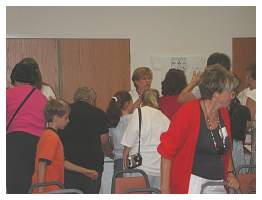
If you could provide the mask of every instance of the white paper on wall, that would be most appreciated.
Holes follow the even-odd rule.
[[[158,89],[161,94],[161,83],[164,79],[166,74],[170,68],[172,68],[179,69],[184,71],[187,79],[187,82],[191,82],[190,81],[192,77],[193,71],[203,71],[206,65],[206,58],[202,56],[184,56],[164,57],[152,56],[151,59],[151,68],[153,72],[153,75],[152,88]]]

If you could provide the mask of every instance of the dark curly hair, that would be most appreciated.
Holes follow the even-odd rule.
[[[37,62],[34,58],[28,57],[24,58],[20,61],[20,63],[33,66],[33,67],[37,74],[35,81],[35,84],[36,88],[40,89],[41,90],[43,82],[42,77],[39,66]]]
[[[207,66],[210,66],[215,64],[219,64],[227,70],[230,71],[231,66],[231,62],[229,56],[225,55],[227,54],[221,53],[216,52],[216,53],[211,54],[208,58],[207,61]]]
[[[162,82],[162,95],[178,95],[187,85],[186,77],[184,71],[177,69],[171,68],[173,69],[169,69],[169,70],[166,74],[165,78]]]

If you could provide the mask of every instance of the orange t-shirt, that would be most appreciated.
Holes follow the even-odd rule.
[[[47,160],[48,164],[46,168],[44,182],[57,181],[63,183],[64,183],[64,152],[63,145],[59,137],[55,131],[56,130],[50,129],[52,128],[47,128],[43,133],[41,136],[37,146],[36,156],[35,163],[35,170],[32,179],[32,184],[34,184],[38,182],[39,163],[40,159]],[[53,185],[54,186],[48,186],[44,188],[44,193],[48,192],[48,191],[52,190],[61,189],[57,186]],[[35,189],[32,193],[36,193],[39,191]]]

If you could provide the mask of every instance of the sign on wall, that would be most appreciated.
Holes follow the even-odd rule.
[[[206,65],[206,58],[202,56],[182,56],[166,57],[152,56],[151,59],[151,66],[153,73],[152,89],[153,88],[158,89],[161,94],[161,83],[164,79],[166,74],[170,68],[172,68],[179,69],[184,71],[187,79],[188,84],[189,83],[192,77],[193,72],[196,71],[203,71]]]

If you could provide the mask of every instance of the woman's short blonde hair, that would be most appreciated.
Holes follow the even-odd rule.
[[[97,96],[95,90],[92,88],[85,87],[81,87],[79,88],[78,88],[74,94],[74,102],[81,101],[86,101],[91,104],[93,104],[95,101]]]
[[[159,109],[159,95],[160,97],[158,90],[154,89],[148,89],[143,93],[142,98],[142,104],[145,106],[149,106],[154,108]]]

